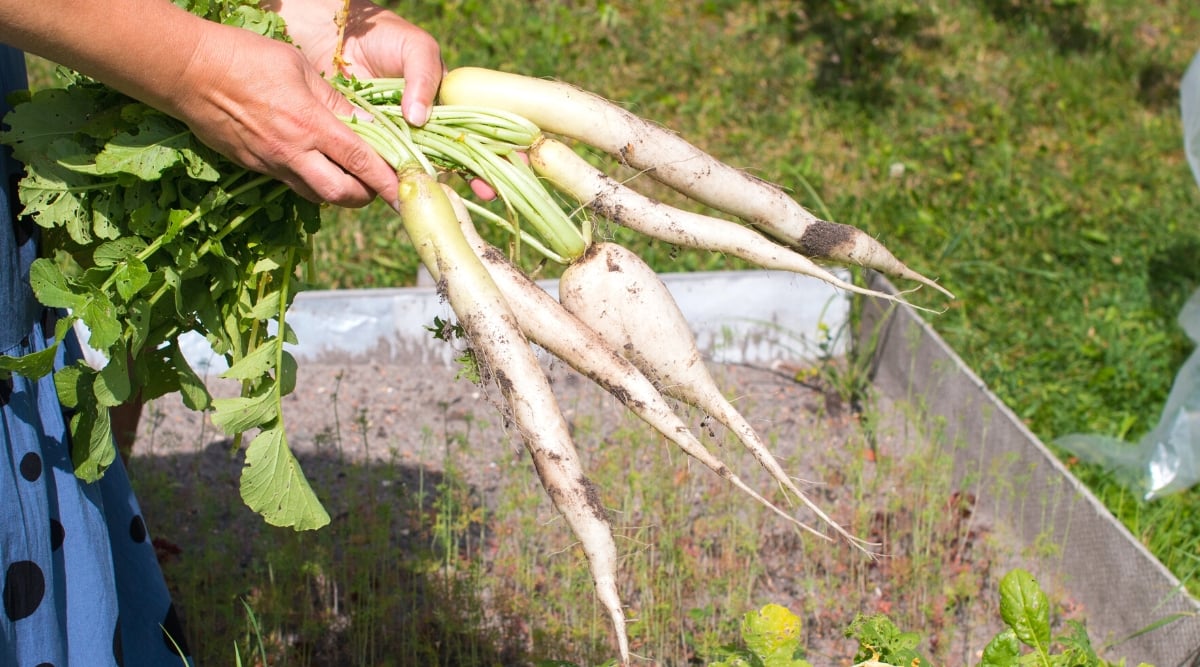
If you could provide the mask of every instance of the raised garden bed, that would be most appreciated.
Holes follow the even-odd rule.
[[[1006,570],[1020,565],[1035,573],[1056,604],[1056,619],[1083,619],[1097,640],[1123,638],[1173,614],[1198,611],[1177,581],[1130,536],[912,311],[870,301],[858,332],[847,332],[847,301],[821,283],[771,271],[667,276],[721,380],[796,477],[809,481],[813,500],[854,532],[881,542],[883,557],[873,561],[844,546],[807,538],[648,435],[614,401],[558,364],[548,364],[583,456],[610,507],[623,553],[623,594],[634,619],[634,651],[660,662],[704,659],[696,647],[730,639],[702,635],[729,629],[744,612],[771,601],[788,606],[804,617],[806,641],[814,665],[848,661],[853,645],[840,634],[855,613],[885,612],[926,637],[923,647],[940,664],[975,664],[986,641],[998,630],[995,586]],[[286,409],[292,444],[335,520],[331,549],[378,538],[359,522],[363,513],[410,502],[416,490],[460,474],[475,512],[455,541],[480,570],[471,576],[482,626],[496,632],[497,653],[519,663],[534,657],[582,661],[602,657],[608,643],[604,621],[587,597],[587,568],[539,487],[527,458],[490,403],[485,389],[454,379],[454,351],[423,328],[449,312],[431,288],[303,293],[288,317],[300,337],[301,380]],[[260,522],[235,497],[239,464],[221,433],[170,399],[150,405],[143,419],[133,474],[171,481],[171,506],[155,505],[156,489],[143,490],[148,522],[187,553],[207,549],[211,531],[222,530],[233,567],[221,575],[249,582],[263,559]],[[412,630],[422,617],[413,602],[387,620],[355,616],[350,585],[330,570],[319,581],[334,582],[326,592],[304,598],[330,619],[315,641],[281,631],[279,652],[305,642],[310,664],[345,664],[362,624],[377,623],[377,635]],[[1200,618],[1193,615],[1119,645],[1113,655],[1164,666],[1180,664],[1200,645]],[[405,523],[387,532],[365,559],[402,563],[430,537]],[[760,490],[771,489],[752,461],[699,415],[691,416],[710,444]],[[164,566],[189,616],[204,619],[188,576],[170,558]],[[860,379],[840,355],[851,333],[876,351]],[[848,384],[869,379],[872,399],[861,411],[846,402]],[[217,374],[222,367],[199,340],[188,352],[198,369]],[[227,506],[198,518],[203,491],[215,491]],[[376,585],[373,596],[412,597],[412,590]],[[680,637],[662,637],[652,627],[668,627]]]

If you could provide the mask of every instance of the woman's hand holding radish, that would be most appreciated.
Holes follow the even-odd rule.
[[[203,142],[250,169],[275,177],[309,200],[353,207],[366,205],[380,192],[394,198],[396,179],[393,169],[337,117],[352,115],[353,107],[335,92],[295,47],[262,38],[241,29],[212,25],[196,58],[180,83],[178,94],[167,98],[164,110],[186,122]]]
[[[177,277],[212,250],[236,246],[226,235],[254,227],[263,210],[292,211],[293,240],[286,247],[286,263],[260,279],[259,265],[277,265],[278,254],[246,255],[231,294],[239,314],[258,280],[258,302],[239,327],[210,327],[239,337],[227,345],[236,377],[264,383],[217,407],[212,420],[233,434],[274,422],[248,446],[242,488],[247,504],[275,523],[309,529],[330,520],[310,490],[282,499],[293,488],[309,489],[296,467],[274,474],[262,466],[266,450],[287,452],[280,406],[270,415],[260,407],[262,395],[282,405],[285,362],[282,341],[246,347],[242,336],[273,316],[282,333],[291,278],[316,227],[295,212],[317,215],[287,188],[255,174],[240,192],[227,188],[250,169],[277,179],[310,200],[360,207],[381,194],[397,210],[409,238],[460,322],[479,376],[496,387],[548,493],[583,546],[601,602],[611,617],[622,665],[632,660],[616,578],[617,554],[603,499],[585,475],[565,421],[530,342],[562,359],[617,397],[682,450],[785,519],[823,536],[747,485],[693,434],[667,399],[688,403],[727,426],[785,491],[854,547],[870,550],[809,500],[712,379],[680,310],[654,271],[631,252],[599,238],[609,233],[581,210],[670,244],[726,254],[760,266],[814,276],[848,291],[903,301],[841,280],[813,261],[827,260],[879,270],[950,292],[908,268],[866,232],[814,217],[786,192],[706,153],[681,137],[596,95],[563,83],[474,68],[445,72],[437,43],[427,33],[367,0],[263,0],[261,7],[283,16],[291,43],[222,24],[225,10],[203,21],[165,0],[110,0],[101,4],[53,0],[0,0],[0,38],[81,71],[186,122],[196,137],[242,166],[197,204],[197,211],[166,230],[125,230],[143,249],[117,263],[106,249],[110,274],[100,294],[129,312],[176,314],[172,308],[144,308],[183,283]],[[576,144],[555,140],[554,135],[590,147],[731,218],[703,215],[667,205],[600,171]],[[557,301],[507,260],[522,260],[526,251],[564,265]],[[52,274],[50,299],[94,297],[96,279],[77,286],[73,275]],[[476,235],[472,214],[512,234],[507,258]],[[30,157],[47,154],[40,118],[33,133],[9,133]],[[484,207],[437,182],[446,173],[466,178],[478,199],[501,201]],[[200,227],[214,197],[235,202],[211,228]],[[122,355],[147,344],[131,326],[112,346]],[[270,197],[288,197],[286,207],[242,194],[266,186]],[[134,287],[134,267],[147,277],[152,263],[164,279]],[[124,96],[79,97],[89,104],[129,105]],[[112,174],[89,135],[97,176]],[[86,247],[91,227],[77,225],[66,230]],[[275,275],[282,276],[277,292],[261,293]],[[88,246],[83,251],[89,266],[97,257]],[[191,326],[206,325],[203,315],[190,318]],[[59,210],[48,225],[62,226]]]
[[[393,168],[340,120],[355,113],[354,107],[324,81],[320,73],[331,74],[337,34],[333,7],[341,2],[290,0],[277,3],[298,49],[232,28],[212,26],[214,44],[207,44],[200,58],[210,58],[194,72],[202,84],[189,87],[178,113],[205,142],[253,170],[274,176],[311,200],[352,207],[363,206],[379,195],[395,208],[397,180]],[[365,1],[353,2],[354,12],[346,34],[347,73],[366,77],[403,75],[409,83],[403,102],[407,120],[417,126],[425,122],[443,71],[439,47],[429,34],[396,15]]]
[[[405,118],[411,125],[422,126],[427,121],[441,78],[445,70],[436,40],[428,33],[394,13],[367,0],[351,0],[345,27],[342,51],[338,53],[338,30],[333,19],[343,5],[342,0],[265,0],[262,8],[278,12],[286,21],[289,34],[312,64],[327,76],[332,75],[339,59],[342,63],[341,73],[359,78],[402,77],[407,82],[401,103]]]
[[[275,0],[295,36],[296,46],[202,19],[165,0],[113,0],[102,3],[80,3],[69,0],[0,0],[0,40],[80,71],[186,122],[202,141],[246,167],[281,180],[308,199],[349,207],[363,206],[380,194],[395,207],[397,179],[392,168],[338,118],[350,116],[355,109],[322,78],[322,71],[331,72],[331,54],[339,32],[333,20],[341,0]],[[420,124],[430,107],[443,71],[438,44],[427,32],[363,0],[355,0],[346,41],[349,73],[405,76],[413,83],[403,102],[409,119]]]

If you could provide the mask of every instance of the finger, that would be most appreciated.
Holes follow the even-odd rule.
[[[327,158],[331,167],[339,167],[344,179],[323,170],[329,190],[324,193],[318,188],[313,188],[326,196],[325,201],[344,206],[362,206],[370,202],[374,194],[379,194],[391,205],[395,204],[397,181],[395,170],[365,141],[335,115],[348,116],[354,114],[357,109],[330,87],[328,105],[333,110],[324,121],[325,127],[316,130],[316,149]],[[352,204],[342,202],[358,202]]]
[[[427,121],[445,68],[437,43],[430,38],[427,43],[423,40],[414,40],[416,46],[410,47],[405,55],[403,75],[405,79],[405,87],[401,102],[401,108],[406,120],[414,126],[423,126]]]
[[[296,157],[292,164],[298,183],[288,183],[302,196],[317,203],[327,203],[346,208],[357,208],[369,204],[375,197],[377,192],[319,151],[308,151]]]
[[[486,201],[494,200],[498,196],[496,191],[486,182],[481,179],[470,179],[469,184],[472,191],[479,199]]]

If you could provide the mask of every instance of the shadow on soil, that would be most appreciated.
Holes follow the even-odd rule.
[[[184,618],[186,636],[198,665],[234,665],[239,654],[243,665],[488,665],[529,663],[525,649],[506,638],[520,636],[493,619],[485,625],[470,571],[462,571],[484,534],[475,491],[451,472],[435,472],[416,465],[381,463],[365,465],[343,459],[335,452],[297,456],[333,521],[318,531],[299,533],[269,526],[242,504],[237,486],[241,458],[230,457],[231,441],[215,441],[198,453],[133,456],[130,471],[168,583]]]

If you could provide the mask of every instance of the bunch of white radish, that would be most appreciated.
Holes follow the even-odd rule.
[[[869,546],[846,532],[806,498],[748,423],[725,398],[710,375],[687,324],[661,280],[636,254],[611,242],[592,242],[590,222],[580,210],[673,244],[729,254],[764,267],[818,277],[844,289],[873,296],[893,298],[844,282],[815,263],[815,259],[867,267],[946,290],[907,268],[877,242],[856,228],[815,218],[778,187],[726,165],[677,136],[597,96],[566,84],[476,68],[463,68],[446,75],[430,123],[421,129],[404,126],[397,107],[400,81],[340,81],[344,95],[374,117],[374,122],[347,121],[398,169],[401,221],[458,319],[485,381],[496,384],[547,492],[583,546],[599,598],[611,618],[622,665],[631,659],[616,581],[616,552],[605,509],[580,465],[569,430],[531,345],[536,343],[603,387],[672,443],[779,515],[828,540],[827,533],[805,524],[752,489],[695,437],[667,399],[697,407],[733,432],[787,494],[804,504],[833,532],[864,551]],[[737,219],[699,215],[650,199],[596,169],[553,135],[594,147],[686,195]],[[486,243],[475,230],[472,214],[512,231],[515,244],[534,248],[551,260],[565,264],[557,300],[525,275],[503,251]],[[436,179],[443,168],[488,181],[505,205],[502,216],[460,197]],[[547,184],[580,205],[569,216],[546,189]]]
[[[585,475],[565,421],[532,346],[536,343],[597,383],[680,449],[788,521],[828,540],[832,534],[865,551],[869,549],[807,499],[760,438],[717,387],[676,304],[653,270],[627,248],[593,240],[593,216],[675,245],[723,253],[759,266],[817,277],[847,291],[892,299],[839,279],[815,261],[863,266],[949,292],[909,269],[876,241],[853,227],[816,219],[780,188],[723,163],[678,136],[599,97],[570,85],[476,68],[462,68],[445,75],[429,121],[420,128],[407,126],[399,109],[403,80],[334,78],[331,83],[359,111],[344,120],[397,170],[399,211],[406,231],[459,321],[483,382],[494,383],[548,493],[583,547],[600,600],[611,618],[622,664],[631,659],[616,582],[616,550],[601,496]],[[201,144],[182,123],[79,74],[66,78],[64,87],[31,93],[6,116],[0,138],[27,167],[19,189],[23,212],[41,228],[43,257],[30,268],[30,285],[43,305],[71,311],[55,328],[56,345],[64,341],[74,320],[82,321],[91,332],[88,342],[109,361],[99,370],[79,364],[55,370],[56,348],[18,357],[0,356],[0,377],[13,371],[34,378],[53,372],[60,401],[75,412],[70,424],[75,475],[92,482],[115,460],[109,408],[178,391],[189,408],[212,411],[212,421],[233,436],[258,432],[245,449],[241,493],[247,504],[274,525],[316,529],[330,521],[287,445],[282,400],[296,385],[296,361],[284,347],[296,338],[285,317],[295,291],[293,278],[320,226],[319,209],[269,177],[249,172]],[[676,412],[676,402],[693,406],[728,427],[778,484],[786,498],[806,506],[825,526],[809,526],[756,491],[702,444]],[[593,167],[568,142],[594,148],[728,217],[698,215],[649,198]],[[214,399],[184,358],[178,337],[198,331],[230,365],[224,376],[242,383],[239,397]],[[196,12],[284,39],[283,27],[254,2],[214,0],[187,4]],[[528,278],[516,263],[530,250],[564,266],[557,300]],[[448,172],[487,182],[497,194],[500,208],[463,199],[438,179]],[[512,235],[507,253],[486,244],[474,227],[476,220],[499,226]]]

